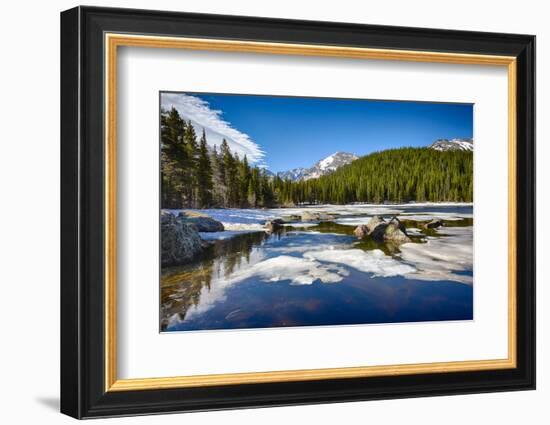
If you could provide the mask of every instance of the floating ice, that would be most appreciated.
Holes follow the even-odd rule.
[[[304,254],[305,258],[326,262],[341,264],[351,267],[363,272],[372,273],[376,276],[383,277],[388,277],[408,274],[414,272],[415,268],[410,265],[401,262],[386,255],[380,250],[365,251],[358,249],[328,249],[330,250],[309,251]]]
[[[456,272],[472,270],[473,262],[473,228],[471,227],[459,227],[443,228],[437,231],[443,237],[433,238],[428,238],[427,243],[423,244],[417,244],[411,243],[405,244],[400,247],[402,260],[413,264],[417,268],[416,272],[405,276],[411,279],[428,280],[432,281],[441,280],[446,280],[459,282],[467,284],[472,284],[472,276],[461,274]]]
[[[243,231],[254,232],[265,231],[265,227],[263,224],[255,223],[240,223],[222,222],[225,230],[230,231]]]

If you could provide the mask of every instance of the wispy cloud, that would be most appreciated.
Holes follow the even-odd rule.
[[[199,136],[204,128],[209,146],[215,145],[220,146],[224,138],[226,139],[231,151],[238,154],[241,158],[246,154],[249,161],[260,166],[265,155],[260,146],[255,142],[246,134],[236,129],[228,122],[222,118],[223,111],[212,109],[209,103],[199,97],[185,94],[175,93],[161,93],[161,104],[162,108],[167,109],[174,107],[187,122],[189,119]]]

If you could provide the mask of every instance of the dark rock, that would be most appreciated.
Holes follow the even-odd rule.
[[[174,220],[175,216],[170,212],[162,209],[160,218],[161,224],[167,223],[173,220]]]
[[[425,228],[430,229],[438,228],[444,226],[444,224],[442,220],[436,219],[434,219],[429,222],[425,224],[424,225]]]
[[[176,219],[173,215],[169,214],[161,214],[161,262],[162,266],[168,266],[185,264],[204,251],[204,245],[198,233],[197,229],[193,226],[186,224],[180,220]]]
[[[191,211],[183,211],[178,215],[177,220],[185,224],[193,226],[200,232],[215,232],[224,231],[224,227],[222,223],[216,220],[205,214],[199,212]]]
[[[269,232],[275,232],[282,229],[285,222],[284,220],[277,218],[279,219],[274,219],[270,220],[265,223],[266,229]]]

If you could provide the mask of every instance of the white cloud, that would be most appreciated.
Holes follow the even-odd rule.
[[[224,138],[226,139],[231,151],[238,154],[241,159],[245,154],[250,163],[256,164],[261,163],[265,155],[260,146],[247,135],[232,127],[231,123],[224,120],[222,116],[223,112],[219,110],[215,110],[210,107],[209,103],[198,97],[181,93],[161,93],[161,106],[165,109],[171,109],[172,105],[186,121],[190,120],[198,135],[202,133],[203,127],[205,131],[208,143],[211,146],[215,145],[219,148]]]

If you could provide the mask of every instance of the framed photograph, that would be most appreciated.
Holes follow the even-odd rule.
[[[61,412],[79,418],[535,389],[535,75],[535,36],[119,9],[79,7],[61,13],[61,190],[62,194],[61,365]]]

